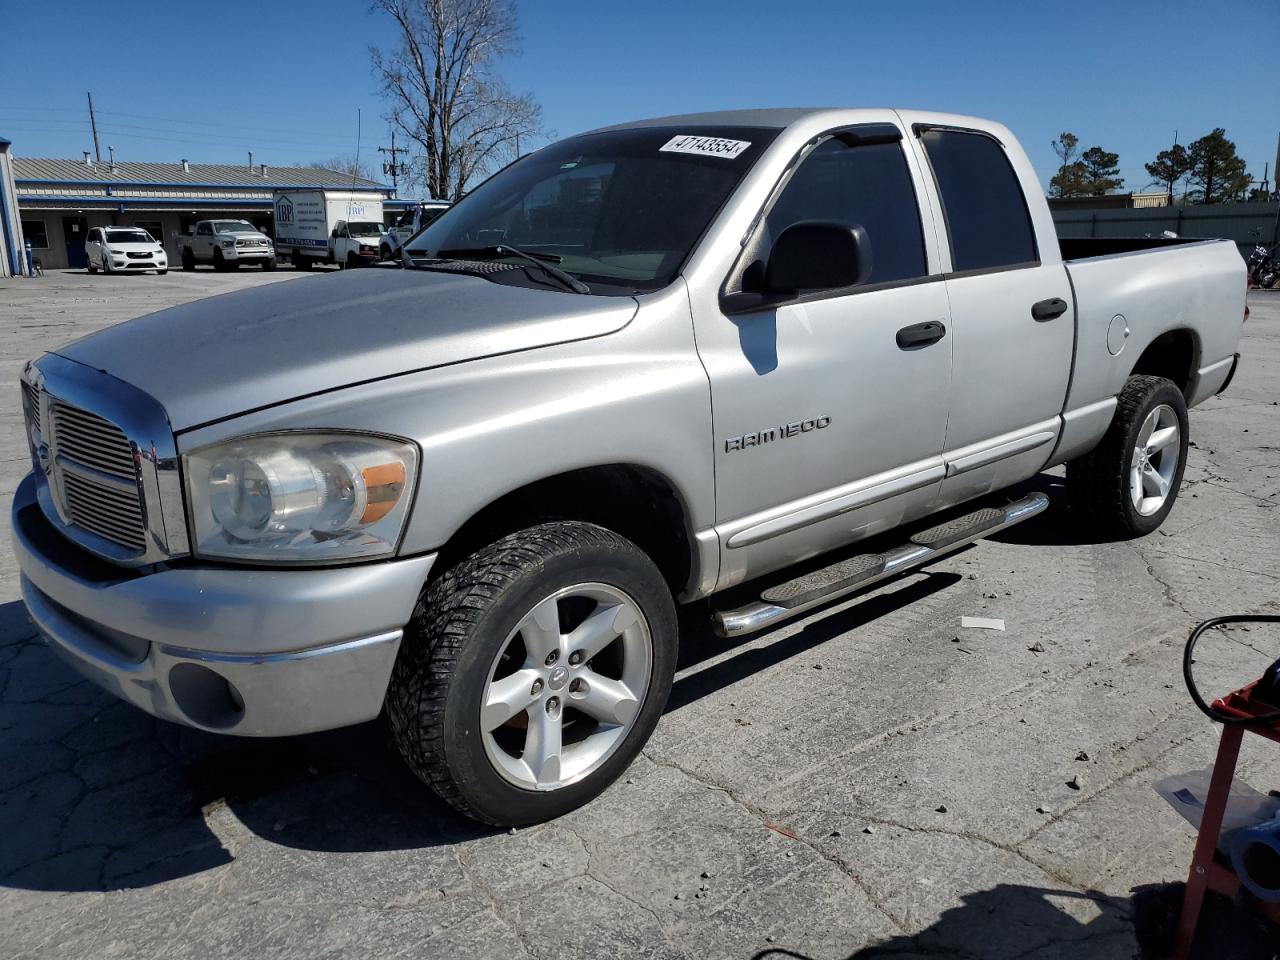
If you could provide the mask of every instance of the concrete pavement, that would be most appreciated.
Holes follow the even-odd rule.
[[[595,803],[553,823],[512,833],[488,831],[455,816],[398,766],[377,725],[286,741],[239,741],[157,722],[79,680],[37,640],[20,604],[13,556],[0,547],[0,931],[6,957],[504,957],[1155,957],[1167,936],[1191,852],[1192,830],[1150,790],[1154,778],[1210,763],[1217,732],[1190,704],[1180,678],[1181,645],[1194,621],[1229,612],[1280,612],[1280,406],[1280,295],[1257,294],[1241,348],[1245,358],[1232,389],[1191,413],[1193,448],[1182,495],[1162,531],[1135,543],[1081,543],[1052,474],[1034,481],[1055,499],[1045,516],[854,600],[744,642],[715,639],[700,609],[685,612],[680,670],[666,717],[630,773]],[[67,272],[0,285],[0,524],[27,462],[16,379],[22,361],[73,337],[168,304],[261,282],[326,282],[284,272],[103,277]],[[1227,688],[1280,656],[1280,631],[1227,635],[1203,653],[1207,677]],[[1272,957],[1274,932],[1220,907],[1208,920],[1204,956]],[[1280,785],[1280,752],[1247,746],[1241,776],[1263,790]],[[1005,632],[960,629],[962,614],[1004,618]]]

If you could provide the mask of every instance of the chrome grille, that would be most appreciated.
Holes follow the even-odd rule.
[[[145,548],[145,525],[140,503],[137,494],[104,485],[69,470],[62,473],[63,500],[70,522],[129,549],[140,551]]]
[[[52,426],[58,455],[71,459],[85,466],[128,480],[136,480],[136,469],[132,449],[126,437],[120,429],[97,415],[55,401],[52,407]]]
[[[146,522],[137,484],[137,469],[132,446],[119,428],[100,416],[56,400],[50,404],[50,443],[56,466],[55,488],[69,523],[132,551],[143,551],[146,546]]]
[[[185,555],[189,552],[177,453],[172,429],[164,410],[153,397],[101,371],[50,353],[25,366],[20,382],[32,451],[34,489],[43,515],[58,532],[88,552],[124,567],[138,567]]]
[[[21,384],[24,414],[27,424],[43,431],[40,414],[40,407],[39,390],[34,384],[22,379]]]

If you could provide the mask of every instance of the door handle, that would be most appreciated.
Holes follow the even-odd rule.
[[[1034,320],[1038,322],[1045,322],[1056,318],[1067,311],[1068,305],[1064,299],[1056,297],[1039,301],[1032,306],[1031,312]]]
[[[941,340],[946,335],[946,329],[943,323],[935,321],[930,321],[907,326],[897,331],[896,341],[899,348],[905,350],[911,350],[923,347]]]

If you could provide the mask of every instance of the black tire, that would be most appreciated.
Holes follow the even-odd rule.
[[[1159,527],[1169,513],[1177,497],[1185,470],[1189,440],[1187,407],[1182,391],[1167,378],[1143,375],[1129,378],[1120,394],[1112,422],[1100,443],[1089,453],[1067,464],[1068,489],[1072,509],[1094,535],[1107,539],[1128,539],[1147,535]],[[1130,494],[1131,486],[1130,473],[1139,433],[1151,412],[1163,404],[1174,410],[1179,430],[1177,445],[1177,462],[1162,507],[1146,516],[1139,511]]]
[[[220,272],[224,272],[228,269],[228,265],[220,250],[215,247],[212,258],[212,264],[215,271]]]
[[[194,271],[195,267],[195,261],[193,253],[190,248],[183,248],[181,255],[181,264],[182,270],[187,272]]]
[[[274,257],[264,260],[261,264],[261,269],[265,272],[275,271],[277,264]]]
[[[161,276],[166,275],[168,271],[166,267],[163,269],[157,269],[156,273]]]
[[[312,258],[294,254],[292,260],[293,267],[298,270],[307,271],[311,270],[313,263]]]
[[[361,261],[354,252],[348,252],[345,262],[345,269],[355,269],[361,267]]]
[[[392,252],[389,245],[384,244],[379,247],[379,261],[382,262],[392,259]]]
[[[95,274],[98,272],[98,268],[93,264],[91,260],[87,260],[87,270],[89,274]]]
[[[590,801],[624,772],[653,732],[670,692],[678,648],[677,620],[670,590],[653,561],[630,541],[604,528],[582,522],[553,522],[512,533],[453,565],[425,587],[406,632],[387,693],[386,708],[394,741],[408,766],[442,798],[465,815],[485,823],[504,826],[532,824],[555,818]],[[486,754],[479,723],[481,698],[495,660],[517,624],[542,600],[559,589],[583,583],[602,583],[624,592],[644,616],[652,639],[650,676],[633,725],[602,764],[582,778],[554,790],[523,790],[500,775]]]

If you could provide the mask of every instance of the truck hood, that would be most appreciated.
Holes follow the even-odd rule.
[[[157,312],[92,334],[54,351],[63,357],[93,367],[148,392],[163,405],[176,431],[336,388],[475,359],[604,335],[625,327],[639,307],[634,299],[580,295],[505,285],[472,276],[423,271],[371,268],[287,281],[210,298]]]

